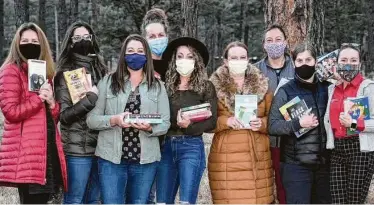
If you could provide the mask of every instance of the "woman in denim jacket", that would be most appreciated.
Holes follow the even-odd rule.
[[[100,130],[97,147],[95,153],[99,158],[98,162],[100,182],[103,204],[145,204],[147,200],[156,172],[157,166],[157,162],[160,161],[160,152],[158,136],[166,134],[170,125],[169,118],[170,118],[168,97],[164,85],[154,77],[154,72],[151,54],[147,41],[142,37],[138,35],[130,35],[123,43],[121,50],[117,71],[101,80],[98,86],[99,92],[98,100],[95,107],[89,114],[87,118],[88,127],[92,129]],[[149,124],[140,120],[135,123],[125,123],[124,118],[129,114],[161,114],[162,123],[158,124]]]

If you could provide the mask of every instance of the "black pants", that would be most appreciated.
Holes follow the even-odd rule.
[[[286,204],[331,204],[331,196],[329,184],[329,174],[330,170],[328,165],[298,165],[285,163],[281,163],[280,167],[281,177],[286,196]]]
[[[26,185],[26,187],[19,187],[18,189],[20,201],[20,204],[47,204],[48,201],[50,197],[50,195],[49,193],[35,194],[29,194],[29,189]]]
[[[363,204],[367,196],[374,171],[374,152],[361,152],[360,150],[359,137],[354,137],[352,138],[335,140],[335,149],[332,151],[330,180],[331,182],[332,203],[337,204]]]

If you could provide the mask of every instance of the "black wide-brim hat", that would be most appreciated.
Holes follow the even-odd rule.
[[[207,47],[200,41],[194,38],[190,37],[180,37],[170,42],[167,47],[162,56],[162,58],[164,61],[169,63],[173,55],[176,51],[179,46],[190,46],[196,49],[203,59],[203,62],[206,67],[209,61],[209,53]]]

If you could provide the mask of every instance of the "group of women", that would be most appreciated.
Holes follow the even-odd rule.
[[[82,21],[72,24],[67,31],[55,64],[45,34],[35,23],[25,23],[17,30],[7,58],[1,67],[0,78],[0,106],[5,118],[3,136],[0,149],[0,185],[17,186],[21,203],[41,204],[47,203],[51,195],[64,186],[64,204],[92,203],[119,204],[174,203],[178,189],[180,203],[189,204],[196,203],[201,178],[206,167],[206,159],[202,133],[215,132],[208,160],[209,182],[214,203],[270,203],[274,202],[273,185],[273,172],[275,171],[278,200],[282,203],[364,203],[374,169],[373,153],[360,151],[360,136],[374,136],[374,124],[372,120],[354,120],[344,112],[344,100],[349,97],[369,96],[369,105],[374,105],[374,82],[367,80],[360,74],[360,50],[350,44],[340,48],[338,71],[335,75],[339,83],[319,82],[315,76],[316,54],[313,47],[306,43],[296,46],[291,55],[287,54],[287,42],[285,33],[280,26],[273,26],[264,32],[264,48],[268,56],[255,65],[249,64],[248,47],[240,42],[231,42],[223,52],[223,64],[208,78],[205,70],[209,60],[209,52],[203,43],[191,37],[182,37],[169,42],[167,17],[161,9],[152,9],[145,15],[142,26],[142,35],[129,35],[122,44],[117,69],[110,74],[101,56],[97,38],[91,27]],[[78,102],[73,104],[63,72],[83,67],[90,76],[91,84]],[[235,95],[257,95],[258,110],[256,118],[250,121],[251,129],[244,129],[242,124],[235,116]],[[28,92],[28,59],[38,59],[46,61],[48,78],[38,92]],[[311,111],[300,118],[286,121],[278,109],[297,96],[304,100]],[[180,109],[209,102],[211,109],[211,117],[201,122],[193,122],[181,113]],[[135,123],[126,123],[124,119],[129,114],[157,114],[161,114],[162,124],[150,124],[140,120]],[[294,133],[302,128],[311,128],[309,132],[298,138]],[[277,86],[282,78],[287,78],[291,81],[279,88],[274,96]],[[360,131],[353,135],[348,135],[345,128]],[[271,142],[269,134],[275,139],[275,146],[270,147]],[[370,113],[374,114],[374,106],[370,106]]]

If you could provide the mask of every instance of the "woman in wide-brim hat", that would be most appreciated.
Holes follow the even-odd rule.
[[[169,98],[170,106],[171,127],[168,132],[161,151],[161,160],[157,174],[157,202],[162,203],[173,204],[179,187],[180,202],[193,204],[196,203],[201,178],[206,166],[204,147],[202,136],[203,132],[208,132],[214,129],[216,125],[217,115],[217,99],[215,90],[213,84],[208,80],[205,68],[209,60],[209,54],[205,45],[196,39],[188,37],[183,37],[170,42],[163,55],[163,59],[168,63],[168,70],[166,74],[166,86]],[[193,122],[187,117],[182,115],[180,109],[191,106],[199,105],[205,103],[210,103],[211,107],[211,117],[198,122]]]

